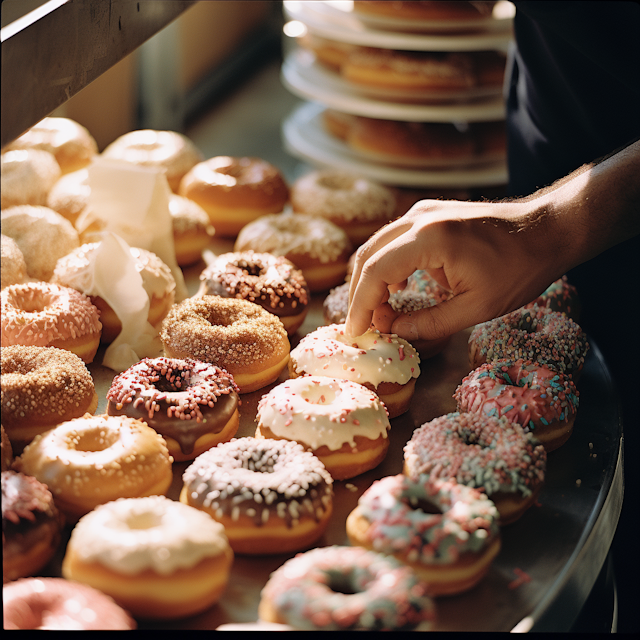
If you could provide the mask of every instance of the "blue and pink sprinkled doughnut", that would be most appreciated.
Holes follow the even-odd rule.
[[[524,306],[529,309],[535,305],[542,307],[547,307],[554,311],[564,313],[570,318],[577,322],[580,316],[581,306],[576,287],[569,283],[566,275],[551,284],[540,296],[530,303]]]
[[[393,558],[358,547],[339,546],[311,549],[287,561],[272,574],[262,591],[258,613],[261,620],[289,625],[297,630],[319,630],[324,631],[357,630],[379,631],[386,630],[429,630],[435,618],[434,605],[427,593],[428,586],[418,578],[414,571]]]
[[[429,592],[435,596],[456,594],[472,588],[484,577],[493,559],[500,550],[499,515],[495,505],[482,491],[448,480],[430,479],[426,476],[420,476],[414,480],[403,475],[384,477],[374,483],[361,497],[356,507],[347,518],[347,533],[352,543],[394,557],[413,568],[422,579],[429,584]]]

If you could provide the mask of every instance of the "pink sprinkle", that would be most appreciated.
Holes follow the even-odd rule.
[[[405,359],[405,355],[403,345],[400,345],[399,350],[399,354],[401,362],[402,361]]]
[[[507,585],[509,589],[513,589],[517,588],[523,584],[527,583],[531,581],[531,577],[527,573],[520,569],[516,567],[513,571],[517,577]]]

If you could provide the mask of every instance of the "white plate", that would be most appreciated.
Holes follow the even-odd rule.
[[[500,31],[490,31],[485,33],[441,34],[406,33],[375,30],[368,27],[349,13],[337,10],[323,2],[288,0],[283,3],[286,18],[304,23],[311,33],[326,38],[354,44],[391,49],[429,51],[459,51],[505,49],[513,38],[511,23]]]
[[[420,169],[405,167],[390,166],[367,160],[346,151],[346,145],[337,144],[337,140],[329,137],[318,125],[317,118],[324,106],[305,102],[283,121],[282,130],[283,140],[287,151],[296,157],[313,165],[324,168],[335,168],[362,175],[387,185],[434,188],[465,188],[506,185],[508,174],[505,160],[473,167],[438,169]]]

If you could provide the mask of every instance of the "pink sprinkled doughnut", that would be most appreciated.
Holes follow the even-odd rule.
[[[555,311],[564,313],[570,318],[577,322],[580,315],[581,305],[576,288],[568,282],[567,276],[564,276],[553,283],[535,300],[525,306],[525,308],[530,308],[536,305],[540,307],[547,307]]]
[[[472,588],[483,578],[501,547],[496,505],[482,492],[451,480],[431,479],[424,475],[414,480],[402,475],[386,477],[373,483],[361,496],[357,506],[347,518],[347,533],[352,543],[394,557],[413,568],[417,575],[429,585],[429,591],[432,596],[457,594]],[[432,513],[429,507],[436,508]]]
[[[458,483],[484,490],[488,497],[495,503],[500,515],[500,524],[507,524],[519,518],[526,509],[534,503],[543,483],[546,467],[546,452],[531,433],[525,433],[522,427],[503,418],[470,413],[451,413],[439,417],[419,427],[404,448],[404,474],[416,480],[420,474],[428,474],[433,479],[455,479]]]
[[[92,362],[99,345],[102,327],[97,309],[86,296],[68,287],[42,282],[8,286],[1,293],[2,318],[1,323],[1,343],[3,347],[11,345],[40,346],[51,346],[68,350],[76,354],[86,363]]]
[[[238,388],[230,374],[217,366],[199,361],[161,358],[143,359],[115,378],[107,394],[107,415],[123,415],[144,421],[164,437],[171,456],[177,461],[191,460],[210,448],[233,437],[239,426],[239,407]]]
[[[464,378],[454,394],[459,412],[473,412],[491,416],[502,416],[523,426],[525,432],[532,431],[548,453],[565,443],[571,434],[575,420],[579,401],[577,389],[570,376],[552,370],[545,366],[523,361],[505,361],[484,364]]]

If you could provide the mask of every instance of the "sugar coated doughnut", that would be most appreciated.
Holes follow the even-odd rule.
[[[1,215],[2,227],[2,233],[13,238],[23,254],[26,263],[28,276],[37,280],[50,281],[58,259],[79,247],[79,235],[71,223],[59,214],[47,207],[24,205],[3,210]]]
[[[413,568],[417,575],[429,585],[429,593],[433,596],[457,594],[472,588],[483,578],[501,547],[497,507],[483,492],[450,480],[430,479],[425,475],[412,480],[402,474],[383,478],[373,483],[361,496],[356,507],[347,517],[347,533],[352,544],[392,556]]]
[[[10,286],[2,290],[1,295],[2,316],[1,323],[1,341],[2,347],[13,345],[58,347],[73,352],[85,362],[92,362],[99,345],[102,328],[97,308],[92,304],[88,297],[68,287],[41,282]]]
[[[223,253],[212,261],[201,274],[198,295],[217,295],[229,298],[238,298],[254,302],[279,318],[290,336],[300,327],[306,317],[310,300],[309,289],[301,270],[285,257],[251,251]]]
[[[343,281],[347,270],[348,259],[353,252],[353,246],[346,232],[338,226],[326,219],[312,215],[287,213],[263,215],[245,226],[240,232],[235,242],[235,251],[245,251],[250,250],[269,253],[287,258],[301,270],[311,292],[326,290]]]
[[[531,362],[505,360],[484,364],[464,378],[454,394],[459,412],[476,412],[493,416],[503,416],[511,422],[517,422],[527,431],[531,431],[545,448],[547,452],[555,450],[565,442],[571,434],[576,417],[579,400],[579,393],[570,376]]]
[[[289,369],[291,377],[314,375],[350,380],[362,384],[375,391],[387,408],[390,418],[400,415],[406,411],[413,394],[416,380],[420,373],[420,357],[416,351],[409,343],[393,334],[383,334],[376,330],[370,330],[361,336],[354,337],[345,335],[343,325],[331,325],[321,327],[303,337],[295,348],[291,351]]]
[[[325,324],[329,325],[334,324],[344,324],[348,313],[349,293],[349,283],[348,281],[330,290],[323,302],[323,317]]]
[[[11,630],[29,629],[40,630],[132,630],[138,628],[135,620],[108,596],[92,587],[60,578],[25,578],[3,586],[3,614],[4,628]]]
[[[275,316],[254,303],[239,299],[207,295],[188,299],[173,306],[163,323],[160,335],[166,356],[178,358],[189,358],[215,364],[231,373],[241,393],[249,393],[275,381],[288,363],[290,346],[286,331],[281,321]]]
[[[103,157],[119,160],[132,164],[163,169],[166,174],[167,180],[172,191],[177,193],[181,180],[190,169],[203,160],[203,155],[190,139],[176,131],[159,131],[147,129],[128,132],[118,138],[106,147],[102,153]]]
[[[216,366],[198,361],[161,358],[151,359],[145,358],[114,378],[107,395],[107,415],[123,415],[143,421],[163,436],[174,462],[193,459],[211,447],[234,437],[239,425],[239,407],[238,388],[230,374]]]
[[[291,202],[294,212],[324,217],[343,229],[355,246],[362,244],[376,231],[393,219],[396,205],[394,193],[386,187],[361,176],[346,174],[342,171],[327,169],[310,172],[295,181],[291,189]]]
[[[89,205],[91,189],[89,182],[89,176],[88,169],[84,168],[64,175],[54,183],[47,196],[46,206],[58,213],[75,225],[81,214],[85,212]]]
[[[45,151],[35,150],[15,150],[4,153],[0,156],[0,203],[2,209],[23,205],[41,206],[46,205],[48,193],[60,176],[60,169],[53,155]]]
[[[235,237],[244,226],[261,215],[281,212],[289,198],[289,190],[279,170],[268,162],[258,158],[242,157],[216,156],[196,165],[183,177],[178,193],[196,202],[207,212],[218,236],[227,237]]]
[[[139,617],[162,619],[185,617],[205,610],[217,602],[227,585],[233,554],[222,526],[203,512],[163,496],[150,496],[138,498],[119,499],[100,506],[80,519],[72,531],[62,566],[62,574],[65,578],[87,584],[109,595],[120,605]]]
[[[180,497],[181,502],[202,510],[224,526],[232,548],[238,554],[275,554],[288,553],[309,547],[321,537],[326,529],[332,512],[332,479],[320,460],[297,443],[292,441],[244,437],[221,444],[200,455],[183,474],[184,485]]]
[[[521,308],[496,319],[476,325],[469,338],[469,362],[474,369],[484,363],[504,359],[523,359],[546,365],[563,373],[573,374],[574,381],[582,370],[589,347],[586,335],[579,325],[562,313],[556,312],[546,307],[540,307],[536,305],[529,309]]]
[[[163,439],[159,434],[142,422],[131,418],[100,415],[95,417],[87,415],[61,424],[33,440],[14,464],[15,469],[37,478],[48,486],[59,509],[73,522],[100,504],[122,497],[139,497],[165,494],[172,481],[171,458]]]
[[[171,194],[169,200],[169,210],[171,218],[176,259],[179,266],[188,266],[200,260],[203,251],[215,233],[215,229],[210,223],[207,213],[197,204],[193,201],[176,194]]]
[[[292,440],[301,444],[319,458],[336,481],[353,477],[374,468],[384,459],[389,446],[388,433],[390,426],[386,409],[376,394],[362,385],[348,381],[319,376],[307,376],[284,381],[262,397],[258,404],[256,437]]]
[[[1,237],[1,266],[0,264],[1,289],[13,284],[23,284],[27,279],[27,272],[26,263],[23,255],[15,241],[11,238],[2,234]]]
[[[287,561],[271,575],[261,593],[258,614],[263,621],[288,624],[298,630],[337,631],[342,630],[389,631],[421,631],[430,630],[435,619],[435,607],[427,592],[428,588],[409,567],[403,565],[394,558],[357,547],[333,546],[315,549],[302,553]]]
[[[546,452],[531,433],[525,433],[521,426],[504,418],[468,413],[450,413],[426,423],[414,431],[412,437],[404,448],[404,473],[414,479],[423,474],[428,474],[433,479],[455,479],[458,483],[484,490],[488,497],[495,503],[500,515],[500,524],[507,524],[519,518],[535,501],[544,481],[546,466]]]
[[[51,493],[46,486],[33,477],[9,470],[1,473],[2,495],[3,572],[3,581],[7,582],[36,574],[50,561],[60,543],[63,519],[55,505]]]
[[[49,347],[13,345],[1,348],[1,399],[3,425],[16,452],[20,451],[38,435],[61,423],[97,411],[98,397],[91,374],[80,357],[67,350]]]
[[[570,284],[566,275],[554,282],[535,300],[524,307],[530,308],[536,305],[540,307],[547,307],[554,311],[564,313],[570,318],[577,322],[579,320],[581,305],[576,287]]]

